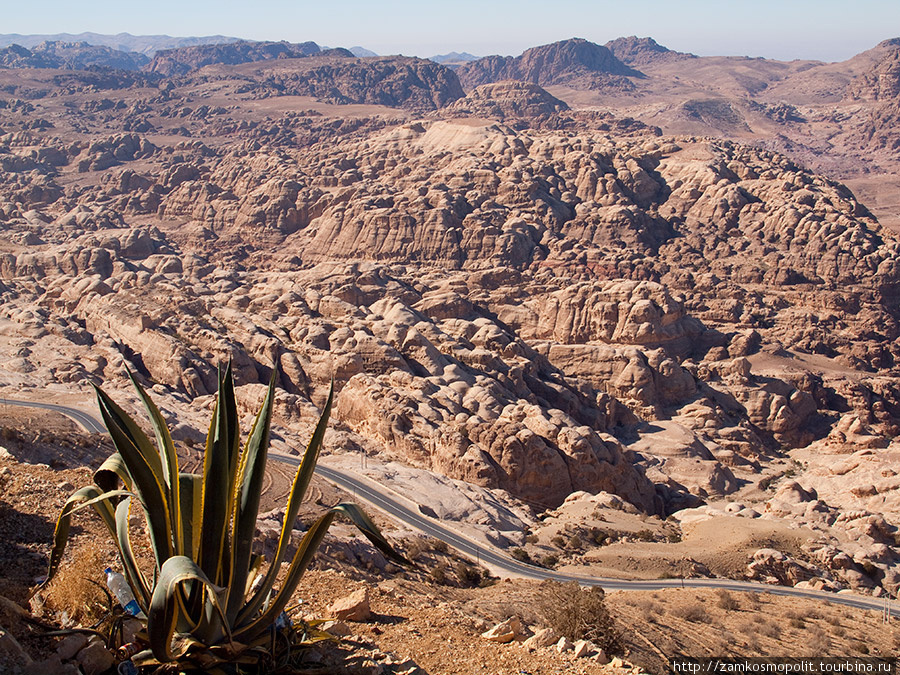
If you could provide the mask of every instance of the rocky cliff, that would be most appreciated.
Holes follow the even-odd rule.
[[[470,89],[482,84],[507,80],[520,80],[543,86],[554,85],[575,85],[589,89],[596,88],[628,89],[631,85],[627,77],[640,77],[640,73],[621,62],[607,48],[582,39],[571,39],[529,49],[516,57],[488,56],[459,66],[456,71],[464,87]]]
[[[250,62],[282,58],[299,58],[320,53],[320,48],[315,42],[307,42],[296,44],[285,42],[262,42],[238,41],[221,44],[206,44],[168,49],[158,51],[146,67],[148,71],[167,76],[181,76],[207,65],[216,64],[232,65]]]

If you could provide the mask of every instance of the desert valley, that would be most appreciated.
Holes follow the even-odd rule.
[[[842,63],[699,56],[670,50],[647,38],[623,37],[602,45],[576,38],[529,49],[518,56],[430,60],[400,56],[364,56],[308,43],[234,41],[131,51],[81,42],[14,43],[11,35],[0,49],[0,406],[0,594],[48,626],[87,626],[102,617],[103,593],[80,580],[116,563],[115,546],[94,514],[79,513],[61,576],[29,604],[29,592],[46,572],[58,510],[113,450],[106,434],[92,433],[61,414],[13,405],[9,401],[59,404],[99,417],[91,385],[99,385],[139,420],[142,414],[126,366],[160,406],[182,460],[199,466],[222,364],[232,363],[241,429],[249,429],[274,371],[273,451],[302,455],[333,383],[336,394],[319,464],[367,482],[477,544],[544,573],[667,582],[669,587],[605,592],[611,627],[578,655],[550,623],[553,588],[441,542],[318,476],[297,528],[340,500],[359,501],[413,566],[395,565],[344,524],[333,529],[298,591],[294,619],[334,616],[332,601],[365,588],[374,618],[331,624],[342,643],[313,649],[295,672],[412,673],[664,673],[674,656],[896,656],[900,564],[900,39],[887,40]],[[12,673],[115,673],[115,660],[80,658],[88,639],[70,654],[5,603],[0,614],[0,668]],[[273,462],[266,479],[256,544],[271,553],[277,545],[294,468]],[[765,588],[816,591],[871,601],[868,609],[767,593]],[[724,579],[764,583],[754,593],[689,582]],[[513,618],[508,645],[480,634]]]

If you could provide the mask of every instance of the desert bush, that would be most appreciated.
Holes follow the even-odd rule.
[[[526,534],[525,539],[526,543],[534,544],[538,543],[539,539],[537,535],[535,534]]]
[[[579,550],[583,547],[583,543],[581,537],[577,534],[573,534],[569,539],[566,544],[566,548],[570,550]]]
[[[529,563],[531,562],[531,558],[527,551],[521,548],[513,548],[510,552],[511,557],[515,560],[520,562]]]
[[[145,649],[131,659],[139,667],[169,664],[172,670],[209,672],[230,664],[269,664],[299,647],[326,636],[308,625],[296,630],[285,621],[281,628],[274,628],[336,515],[346,516],[388,557],[406,563],[387,543],[370,519],[354,503],[334,506],[308,528],[292,560],[285,560],[292,529],[313,474],[333,401],[333,388],[297,470],[288,499],[278,545],[269,566],[252,549],[265,471],[277,374],[273,372],[267,393],[242,451],[232,371],[230,364],[219,376],[219,387],[208,435],[201,474],[182,473],[171,436],[161,412],[133,377],[132,381],[155,431],[156,447],[136,423],[100,389],[95,387],[101,413],[116,450],[94,474],[94,484],[80,489],[68,499],[57,521],[47,580],[55,577],[67,542],[73,512],[90,505],[98,512],[117,546],[127,580],[146,621]],[[129,514],[133,496],[141,505],[155,565],[149,580],[132,553]]]
[[[537,613],[546,625],[573,641],[583,639],[589,640],[609,653],[620,653],[623,647],[621,635],[607,609],[604,590],[597,586],[584,589],[575,582],[565,583],[546,581],[541,584],[535,605]]]
[[[634,533],[634,539],[641,541],[650,542],[655,541],[655,535],[651,530],[647,529],[643,529]]]
[[[414,560],[418,560],[423,554],[428,552],[431,548],[429,541],[424,537],[418,536],[414,536],[407,539],[406,550],[409,559]]]
[[[824,656],[828,654],[831,647],[831,641],[827,632],[820,627],[813,627],[810,631],[806,642],[812,650],[812,654],[818,656]]]
[[[670,611],[677,617],[693,623],[709,623],[710,619],[709,615],[706,609],[699,604],[690,604],[674,608]]]
[[[439,563],[430,568],[429,574],[431,578],[435,583],[442,584],[446,583],[447,578],[446,575],[447,565],[443,562],[439,562]]]
[[[563,549],[566,545],[566,541],[564,537],[560,535],[556,535],[551,539],[551,543],[558,548]]]
[[[461,585],[465,587],[472,587],[479,586],[482,578],[482,574],[477,568],[470,565],[463,561],[459,561],[456,565],[456,575]]]
[[[740,609],[740,604],[733,594],[723,588],[716,591],[717,599],[717,606],[722,609],[729,611],[734,611]]]
[[[748,604],[750,609],[754,611],[759,611],[762,606],[762,601],[760,597],[759,593],[754,592],[747,595]]]
[[[559,562],[559,557],[553,554],[549,554],[544,556],[541,560],[541,566],[548,568],[554,568]]]
[[[785,618],[789,619],[789,626],[796,628],[801,629],[805,627],[805,619],[804,615],[796,611],[790,610],[785,613]]]

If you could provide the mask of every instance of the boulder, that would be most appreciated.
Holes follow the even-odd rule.
[[[368,620],[371,616],[371,611],[369,601],[369,592],[367,587],[364,587],[343,598],[336,601],[326,610],[329,615],[340,621],[347,621],[362,622]]]

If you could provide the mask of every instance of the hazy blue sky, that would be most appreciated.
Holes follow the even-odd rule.
[[[720,54],[831,60],[843,60],[888,38],[900,36],[900,0],[651,0],[518,0],[454,0],[442,3],[395,0],[340,0],[309,2],[302,0],[259,0],[252,2],[233,0],[101,0],[87,3],[76,0],[0,0],[0,33],[33,33],[82,32],[185,35],[221,34],[260,40],[312,41],[330,46],[362,46],[382,54],[400,53],[425,57],[454,50],[478,54],[517,54],[528,47],[577,36],[601,43],[625,35],[651,36],[665,46],[702,55]]]

